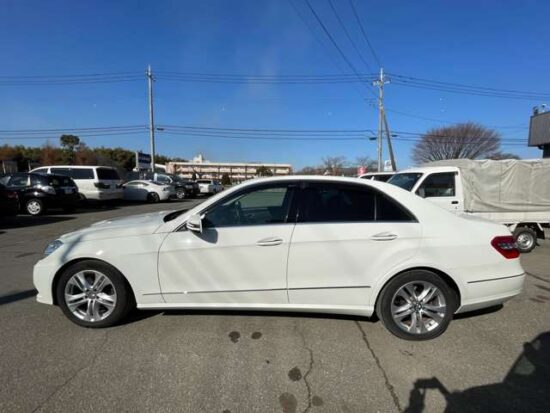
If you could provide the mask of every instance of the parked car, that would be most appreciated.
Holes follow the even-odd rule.
[[[77,186],[71,178],[61,175],[44,175],[32,173],[13,173],[0,178],[0,183],[6,186],[7,189],[17,192],[21,210],[31,215],[40,215],[50,208],[61,208],[69,213],[74,210],[79,199]]]
[[[124,191],[124,200],[155,202],[165,201],[176,194],[173,186],[169,184],[164,184],[159,182],[142,180],[134,180],[123,185]]]
[[[38,302],[59,305],[68,318],[81,326],[104,327],[120,321],[135,304],[141,309],[175,308],[328,312],[366,316],[377,314],[389,331],[402,338],[417,340],[434,338],[445,331],[454,314],[496,305],[521,293],[525,276],[514,241],[506,227],[495,223],[460,217],[395,186],[375,181],[333,177],[290,176],[247,181],[213,197],[188,211],[158,212],[104,221],[61,237],[47,246],[44,257],[35,265],[33,278]]]
[[[386,182],[397,172],[369,172],[359,176],[359,178],[364,179],[376,180],[377,181]]]
[[[200,194],[209,195],[217,194],[217,193],[222,191],[223,187],[220,182],[216,180],[206,179],[198,179],[196,182],[198,183],[199,187]]]
[[[16,215],[19,211],[19,201],[17,192],[11,189],[7,189],[4,185],[0,184],[0,216],[12,216]]]
[[[122,185],[122,181],[116,169],[111,167],[99,166],[83,166],[71,165],[67,166],[62,165],[58,166],[46,166],[34,169],[30,172],[44,174],[55,174],[68,176],[73,179],[77,186],[81,200],[106,201],[111,200],[122,199],[123,195]]]
[[[190,180],[186,180],[174,174],[162,173],[147,173],[143,179],[147,179],[162,183],[167,184],[173,185],[175,189],[175,197],[178,199],[182,199],[186,198],[195,197],[200,193],[199,186],[197,183]]]
[[[433,162],[422,167],[402,171],[393,176],[388,182],[420,196],[454,213],[465,214],[494,221],[506,225],[512,231],[521,253],[528,253],[537,246],[537,239],[545,239],[544,228],[550,228],[550,159],[524,160],[480,160],[458,159]]]

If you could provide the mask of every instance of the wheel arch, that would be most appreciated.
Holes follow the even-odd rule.
[[[65,270],[71,266],[83,261],[93,261],[104,264],[112,268],[120,274],[128,287],[135,302],[136,298],[134,290],[132,286],[125,275],[116,267],[110,263],[96,258],[81,257],[71,260],[64,264],[59,268],[54,276],[51,289],[53,304],[58,305],[56,292],[61,275]]]
[[[455,280],[449,275],[445,272],[436,268],[428,266],[418,266],[414,267],[403,269],[393,275],[387,279],[382,286],[378,289],[376,297],[374,304],[374,310],[373,314],[375,314],[378,302],[380,298],[382,292],[388,283],[400,275],[407,272],[418,270],[422,270],[431,272],[437,275],[445,281],[449,286],[456,294],[457,298],[457,310],[461,305],[462,295],[459,287]]]

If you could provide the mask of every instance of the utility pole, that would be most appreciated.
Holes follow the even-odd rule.
[[[148,96],[149,118],[150,146],[151,166],[151,170],[154,174],[155,168],[155,132],[154,121],[153,98],[153,76],[150,64],[147,66],[146,76],[148,80]]]
[[[385,112],[383,112],[384,125],[386,133],[388,143],[388,147],[390,158],[391,166],[393,171],[397,171],[397,168],[394,155],[393,148],[391,140],[391,134],[389,130],[388,124]]]
[[[384,96],[384,84],[389,83],[389,80],[386,79],[384,73],[383,68],[380,69],[379,79],[373,82],[373,85],[379,87],[379,96],[378,100],[379,112],[378,133],[377,146],[377,164],[378,170],[380,173],[383,169],[382,154],[382,146],[384,122],[384,106],[383,102]]]

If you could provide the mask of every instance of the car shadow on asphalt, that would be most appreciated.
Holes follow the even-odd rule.
[[[28,289],[30,290],[26,290],[8,294],[6,295],[0,296],[0,305],[8,304],[14,302],[26,299],[32,297],[36,296],[38,290],[34,289]]]
[[[42,225],[61,222],[73,219],[76,217],[70,216],[60,216],[44,215],[38,216],[18,215],[20,216],[5,218],[0,218],[0,229],[11,229],[34,226]]]
[[[463,391],[449,391],[437,377],[416,380],[410,393],[408,406],[404,409],[404,413],[416,413],[433,410],[425,403],[427,391],[432,390],[439,392],[445,399],[447,404],[444,412],[448,413],[461,412],[469,413],[478,412],[550,412],[550,399],[548,391],[550,380],[550,332],[546,332],[536,337],[533,341],[524,344],[522,351],[502,382],[469,388]]]

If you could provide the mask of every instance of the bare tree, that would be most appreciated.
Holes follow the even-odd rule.
[[[360,156],[356,158],[356,163],[358,167],[365,167],[369,171],[376,171],[377,169],[377,161],[367,156]]]
[[[462,158],[473,159],[487,158],[499,151],[500,143],[500,134],[496,131],[485,127],[479,124],[469,122],[446,127],[431,129],[423,135],[420,140],[413,149],[412,158],[417,163],[421,163],[439,160],[450,159],[458,159]]]
[[[487,157],[489,158],[488,159],[496,160],[513,159],[519,159],[521,158],[517,155],[512,153],[502,152],[496,152]]]
[[[347,165],[346,157],[342,156],[338,156],[332,157],[329,156],[322,158],[322,166],[326,174],[338,176],[342,174],[343,170]]]

